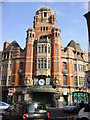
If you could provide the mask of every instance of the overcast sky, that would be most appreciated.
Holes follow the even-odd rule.
[[[58,26],[61,30],[61,43],[64,47],[65,46],[71,41],[69,40],[75,40],[78,44],[79,42],[83,51],[88,51],[88,38],[87,23],[85,17],[84,19],[84,14],[86,14],[88,10],[88,4],[84,2],[37,2],[39,3],[33,2],[35,3],[31,2],[6,2],[2,4],[2,40],[0,50],[1,51],[3,47],[3,43],[6,41],[8,41],[10,43],[14,40],[15,40],[20,44],[21,48],[24,48],[26,43],[26,31],[28,28],[32,28],[33,26],[34,14],[35,16],[36,11],[42,7],[47,3],[47,6],[54,10],[56,12],[57,22],[57,28]]]

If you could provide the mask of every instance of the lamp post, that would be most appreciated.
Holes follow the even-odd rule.
[[[55,96],[57,101],[57,109],[59,107],[58,104],[58,100],[60,97],[60,92],[58,88],[60,86],[60,82],[58,78],[56,76],[53,80],[52,86],[55,88],[56,88],[56,92]]]

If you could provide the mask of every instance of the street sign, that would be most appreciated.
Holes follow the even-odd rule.
[[[13,88],[9,88],[9,92],[10,94],[13,93]]]
[[[57,90],[57,95],[59,95],[59,90]]]

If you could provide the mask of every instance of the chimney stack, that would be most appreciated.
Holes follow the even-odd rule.
[[[8,42],[4,42],[3,50],[4,50],[8,47],[9,43]]]

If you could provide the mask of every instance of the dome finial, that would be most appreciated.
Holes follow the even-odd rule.
[[[47,7],[47,3],[45,3],[45,7]]]

